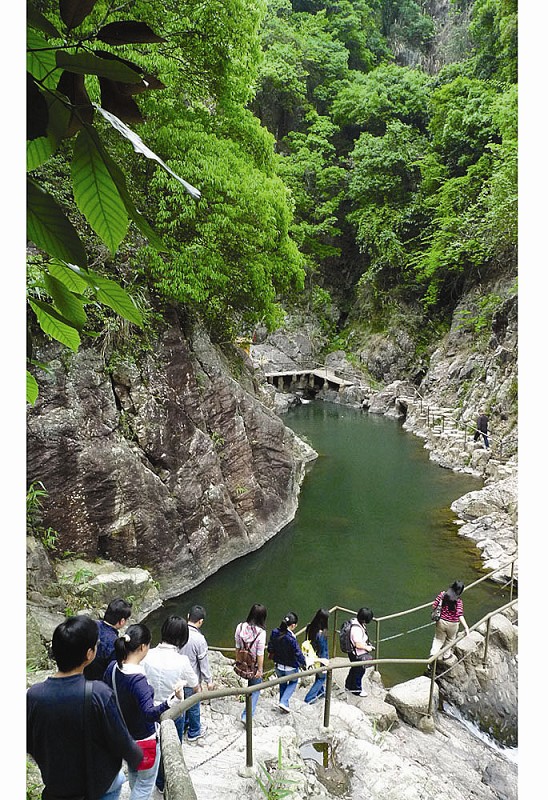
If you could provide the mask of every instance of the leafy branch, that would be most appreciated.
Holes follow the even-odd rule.
[[[107,22],[108,13],[95,33],[77,36],[74,32],[93,10],[97,0],[59,0],[59,24],[55,25],[29,3],[27,9],[27,170],[32,173],[55,154],[63,140],[75,137],[71,163],[71,175],[74,200],[79,211],[114,257],[132,221],[153,248],[160,252],[167,249],[134,203],[127,188],[125,175],[107,151],[94,123],[96,111],[139,152],[156,161],[176,179],[195,200],[200,200],[200,192],[170,169],[128,126],[128,122],[142,122],[143,117],[133,96],[151,89],[165,88],[162,82],[135,63],[103,49],[93,49],[93,42],[114,46],[165,42],[146,22],[131,20]],[[41,299],[29,297],[28,302],[43,332],[74,351],[78,349],[87,320],[85,305],[90,302],[104,304],[131,323],[143,327],[142,315],[133,299],[119,283],[90,269],[85,246],[77,230],[57,201],[32,176],[27,181],[27,238],[53,260],[42,263]],[[85,86],[88,78],[99,80],[101,105],[93,104]],[[27,402],[34,403],[38,395],[38,385],[33,375],[27,370]]]

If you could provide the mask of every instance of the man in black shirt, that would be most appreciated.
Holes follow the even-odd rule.
[[[52,641],[52,653],[59,669],[54,675],[27,690],[27,751],[38,764],[45,785],[42,800],[56,800],[60,798],[87,798],[91,800],[118,800],[124,779],[121,769],[123,759],[136,770],[143,757],[142,751],[132,738],[118,710],[112,690],[102,681],[87,682],[82,671],[94,659],[97,643],[97,624],[84,614],[68,618],[55,629]],[[91,701],[88,715],[84,709],[85,685],[91,686]]]

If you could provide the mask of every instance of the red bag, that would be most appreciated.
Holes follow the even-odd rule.
[[[157,749],[157,737],[143,740],[137,740],[136,742],[143,752],[144,756],[137,769],[139,771],[150,769],[155,764]]]

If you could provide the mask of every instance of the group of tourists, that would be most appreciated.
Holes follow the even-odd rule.
[[[58,672],[27,690],[27,751],[39,766],[44,783],[43,800],[84,797],[95,800],[119,800],[125,777],[121,761],[126,761],[131,800],[150,800],[155,786],[163,793],[164,777],[158,738],[159,721],[163,713],[204,688],[213,689],[207,642],[200,629],[207,615],[203,606],[193,605],[186,618],[171,614],[162,625],[159,645],[151,648],[152,634],[145,624],[128,624],[132,604],[118,597],[109,604],[102,620],[94,621],[85,614],[69,617],[54,630],[51,650]],[[305,628],[305,639],[300,646],[295,633],[299,616],[290,610],[267,638],[267,607],[256,602],[235,629],[235,669],[252,687],[265,681],[265,655],[271,660],[276,677],[296,677],[279,684],[278,708],[285,714],[290,713],[290,701],[297,686],[299,670],[328,665],[328,611],[320,607]],[[374,647],[369,641],[367,626],[374,618],[372,609],[363,605],[354,618],[343,623],[340,634],[341,647],[352,663],[344,684],[349,693],[362,697],[368,695],[363,678]],[[437,596],[433,604],[437,619],[431,656],[445,648],[447,657],[458,633],[459,623],[469,632],[463,613],[462,597],[463,582],[457,581]],[[173,718],[180,742],[192,743],[206,734],[198,702]],[[311,705],[325,696],[326,671],[319,671],[303,700]],[[251,713],[255,714],[260,690],[252,692]],[[240,719],[246,722],[245,708]]]
[[[150,800],[155,785],[161,793],[165,789],[158,735],[158,725],[162,714],[205,686],[211,690],[213,686],[206,639],[200,631],[206,612],[199,604],[192,607],[186,619],[172,614],[162,624],[160,644],[151,649],[152,634],[145,624],[131,624],[125,628],[131,613],[131,604],[117,597],[108,606],[103,619],[96,622],[84,614],[69,617],[54,630],[51,649],[57,668],[57,673],[27,690],[27,751],[38,764],[44,783],[43,800],[119,800],[125,777],[121,762],[126,761],[131,800]],[[180,740],[194,741],[205,735],[205,727],[200,720],[200,703],[176,716],[175,724]]]

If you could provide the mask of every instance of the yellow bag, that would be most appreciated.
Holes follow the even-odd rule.
[[[301,650],[304,656],[307,669],[318,668],[322,665],[310,640],[305,640],[301,646]]]

